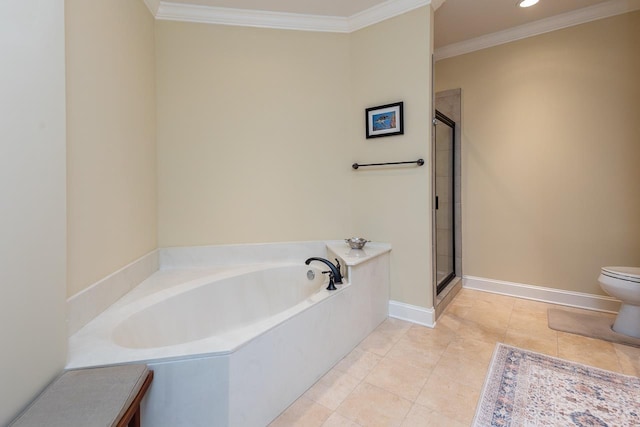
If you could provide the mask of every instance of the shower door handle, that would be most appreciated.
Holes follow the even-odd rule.
[[[439,199],[437,195],[436,194],[435,201],[435,209],[438,210],[439,208]]]

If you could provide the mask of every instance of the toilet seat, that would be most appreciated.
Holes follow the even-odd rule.
[[[602,267],[601,271],[602,275],[607,276],[614,279],[622,280],[628,282],[640,284],[640,268],[636,267],[625,267],[614,266],[610,267]]]

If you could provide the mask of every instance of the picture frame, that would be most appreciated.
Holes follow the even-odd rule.
[[[403,102],[394,103],[368,108],[365,111],[366,137],[367,139],[379,137],[383,137],[404,134],[403,113]]]

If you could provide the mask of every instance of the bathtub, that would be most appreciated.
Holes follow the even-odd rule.
[[[372,245],[356,253],[340,242],[314,243],[279,244],[166,249],[160,251],[160,269],[71,336],[67,368],[74,368],[140,362],[147,363],[155,372],[154,381],[142,405],[143,427],[179,426],[265,426],[349,352],[387,316],[389,277],[389,245]],[[320,263],[303,264],[309,256],[338,257],[344,267],[345,279],[336,291],[327,291],[326,266]]]

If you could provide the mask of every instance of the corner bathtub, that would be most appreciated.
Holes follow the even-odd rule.
[[[340,257],[349,279],[335,291],[326,291],[327,277],[321,273],[327,267],[320,263],[304,264],[304,259],[242,265],[177,268],[162,268],[70,337],[68,368],[143,362],[155,371],[154,381],[142,406],[142,420],[145,427],[265,426],[350,351],[386,317],[388,301],[388,248],[354,254],[338,244],[332,244],[321,257]]]

